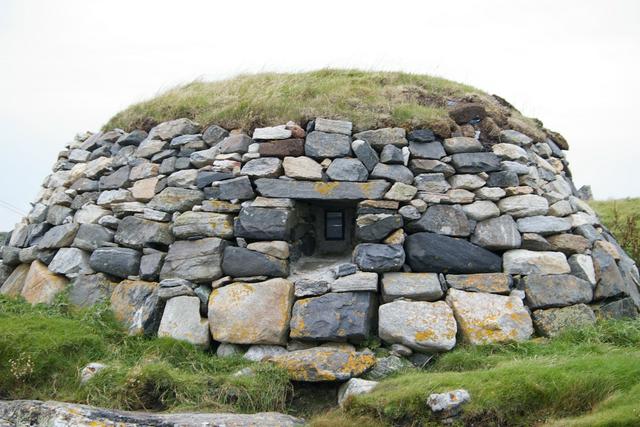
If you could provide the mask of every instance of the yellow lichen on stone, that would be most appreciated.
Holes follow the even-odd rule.
[[[48,270],[47,266],[36,259],[31,265],[25,278],[24,285],[21,292],[21,296],[33,305],[40,303],[49,304],[53,303],[55,296],[61,292],[66,288],[68,281],[65,277],[56,275]]]

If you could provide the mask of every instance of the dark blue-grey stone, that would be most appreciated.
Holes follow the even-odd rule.
[[[276,258],[269,255],[243,248],[228,246],[224,251],[222,266],[222,270],[225,275],[236,277],[264,276],[277,277],[287,277],[289,273],[288,265],[287,261]]]
[[[592,285],[587,281],[572,275],[567,274],[545,275],[533,274],[525,277],[522,281],[526,297],[525,303],[532,309],[544,308],[561,307],[584,303],[589,303],[592,299],[593,294]]]
[[[295,224],[295,216],[290,210],[266,208],[248,206],[242,208],[234,224],[234,232],[236,237],[259,240],[289,240],[293,228]]]
[[[401,245],[391,245],[372,243],[363,243],[356,246],[353,254],[353,258],[358,267],[361,271],[376,272],[399,271],[405,263],[405,251]]]
[[[628,296],[628,293],[625,281],[618,267],[614,258],[605,250],[601,248],[596,244],[592,252],[592,256],[597,280],[596,288],[594,294],[594,299],[597,300],[621,296]]]
[[[244,200],[253,199],[255,196],[249,177],[245,176],[241,176],[241,177],[225,180],[218,185],[220,192],[218,196],[220,200]]]
[[[417,129],[409,132],[407,138],[409,141],[413,141],[423,143],[435,141],[436,137],[433,131],[429,129]]]
[[[463,153],[453,154],[451,163],[458,173],[474,173],[500,171],[501,167],[500,159],[493,153],[485,152],[477,152],[475,153]]]
[[[129,276],[137,276],[139,272],[141,254],[137,251],[129,248],[111,247],[103,247],[95,250],[90,257],[90,266],[95,271],[121,278],[126,278]]]
[[[412,158],[431,159],[438,160],[447,155],[442,145],[439,141],[427,142],[419,142],[411,141],[409,144],[409,148]]]
[[[395,230],[401,228],[403,225],[403,218],[399,215],[385,215],[387,214],[377,215],[373,214],[360,217],[356,224],[356,236],[360,242],[376,242],[382,240]]]
[[[515,187],[519,185],[519,179],[517,173],[512,171],[500,171],[489,174],[489,178],[486,183],[486,187],[498,187],[502,188],[511,187]]]
[[[127,146],[138,146],[143,140],[147,138],[148,134],[143,130],[138,129],[123,135],[115,142],[122,147]]]
[[[502,271],[502,261],[501,257],[485,249],[475,245],[465,240],[427,232],[421,232],[408,236],[405,243],[405,248],[407,256],[407,262],[414,272],[427,272],[461,274],[472,273],[497,272]]]

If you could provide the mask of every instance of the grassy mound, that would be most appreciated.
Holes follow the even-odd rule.
[[[154,98],[131,106],[116,115],[105,125],[104,129],[121,128],[127,130],[150,127],[157,123],[186,116],[204,125],[215,123],[228,129],[239,128],[249,132],[256,127],[283,124],[290,120],[302,123],[317,117],[352,120],[356,130],[390,126],[430,128],[446,137],[454,125],[447,108],[450,101],[472,101],[484,104],[491,117],[500,124],[512,119],[511,127],[526,130],[534,134],[540,130],[538,125],[496,99],[475,88],[436,77],[396,72],[372,72],[327,69],[313,72],[290,74],[269,73],[241,76],[227,80],[210,82],[196,81],[167,91]]]

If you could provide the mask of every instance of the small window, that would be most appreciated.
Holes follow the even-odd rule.
[[[344,211],[325,211],[325,240],[344,240],[345,236],[344,223]]]

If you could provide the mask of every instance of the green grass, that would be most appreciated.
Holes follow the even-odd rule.
[[[240,358],[218,358],[191,345],[169,339],[152,339],[127,336],[113,319],[109,310],[103,306],[87,311],[72,312],[62,299],[52,307],[39,306],[32,308],[27,303],[0,297],[0,399],[49,399],[85,403],[99,406],[124,409],[183,410],[193,409],[253,412],[260,411],[285,411],[291,388],[286,372],[269,365],[255,365]],[[103,362],[109,366],[85,386],[79,383],[79,372],[88,362]],[[250,377],[235,377],[231,375],[244,367],[254,365],[255,375]]]
[[[228,129],[238,128],[248,131],[261,126],[283,124],[290,120],[302,123],[317,117],[351,120],[356,130],[390,126],[430,128],[446,137],[454,124],[448,115],[447,104],[449,100],[468,100],[485,104],[490,116],[499,124],[505,124],[511,115],[514,127],[523,126],[531,133],[541,132],[534,122],[521,116],[518,112],[502,106],[492,97],[475,88],[436,77],[398,72],[373,72],[326,69],[312,72],[292,74],[268,73],[240,76],[227,80],[210,82],[196,81],[169,90],[153,98],[133,105],[118,113],[104,126],[105,130],[117,127],[129,130],[136,128],[148,128],[156,123],[183,117],[192,119],[203,125],[217,124]]]
[[[589,203],[597,212],[604,225],[613,233],[619,242],[629,255],[640,265],[640,198],[627,198],[625,199],[598,201],[593,201]]]

